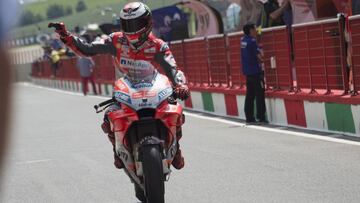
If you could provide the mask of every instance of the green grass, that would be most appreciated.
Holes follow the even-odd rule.
[[[67,5],[72,7],[74,12],[75,12],[75,8],[78,1],[76,0],[45,0],[41,1],[41,0],[39,2],[30,4],[26,4],[24,8],[25,10],[29,10],[36,14],[40,14],[46,17],[46,11],[49,6],[53,4],[58,4],[63,5],[66,9]],[[88,9],[91,10],[98,8],[102,8],[107,5],[112,4],[118,3],[118,4],[126,2],[125,0],[84,0],[85,3]]]
[[[86,25],[90,23],[101,23],[112,22],[113,19],[112,14],[113,13],[119,14],[121,9],[127,1],[125,0],[84,0],[87,6],[87,10],[76,14],[75,7],[78,0],[46,0],[35,3],[25,5],[23,9],[32,11],[35,14],[40,14],[46,17],[46,11],[50,4],[60,4],[65,6],[71,5],[73,8],[73,15],[62,17],[57,19],[49,20],[44,21],[36,24],[26,26],[18,27],[13,30],[12,37],[17,38],[39,34],[38,27],[40,28],[41,32],[50,33],[53,31],[47,28],[48,22],[53,22],[60,21],[65,23],[70,30],[77,25],[82,26]],[[178,0],[148,0],[147,3],[151,9],[155,9],[164,6],[174,4]],[[101,16],[101,10],[106,7],[110,7],[114,10],[111,12],[107,12],[105,16]]]

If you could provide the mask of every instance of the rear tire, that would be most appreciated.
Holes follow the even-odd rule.
[[[149,145],[143,147],[142,152],[142,159],[143,167],[144,181],[146,198],[148,203],[164,203],[164,196],[165,192],[164,185],[164,179],[162,159],[159,145]]]

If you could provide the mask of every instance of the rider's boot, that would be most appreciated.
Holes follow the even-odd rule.
[[[117,169],[121,169],[123,168],[123,164],[121,160],[117,155],[115,147],[115,137],[114,133],[110,133],[109,132],[108,137],[113,146],[114,158],[114,164]]]
[[[110,125],[108,121],[104,121],[101,127],[102,127],[103,131],[108,135],[108,138],[111,143],[113,147],[114,157],[114,164],[116,168],[121,169],[124,167],[124,166],[120,158],[117,156],[115,146],[115,136],[113,132],[111,132],[110,127]]]
[[[185,164],[184,160],[184,156],[183,158],[180,148],[179,141],[181,139],[182,135],[182,129],[181,127],[177,127],[176,137],[177,141],[177,151],[175,155],[172,163],[173,167],[179,170],[183,168]]]

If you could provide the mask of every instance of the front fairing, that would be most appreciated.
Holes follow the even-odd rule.
[[[151,81],[144,81],[139,83],[133,84],[129,78],[125,77],[118,80],[115,85],[114,94],[115,99],[119,102],[124,104],[128,106],[136,111],[146,108],[151,108],[155,109],[165,100],[173,94],[173,89],[167,77],[161,74],[156,73]]]

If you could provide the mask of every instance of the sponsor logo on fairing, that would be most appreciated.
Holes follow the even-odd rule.
[[[120,102],[124,102],[130,104],[131,104],[131,99],[129,95],[121,92],[115,92],[114,95],[115,99]]]
[[[128,154],[126,152],[122,151],[120,151],[119,153],[118,151],[118,156],[122,159],[126,161],[128,161]]]
[[[140,83],[133,85],[132,88],[137,89],[149,88],[153,86],[153,84],[151,83]]]
[[[132,94],[132,99],[144,99],[149,98],[156,97],[156,91],[138,91],[140,92],[136,92]]]
[[[136,92],[132,94],[132,99],[139,99],[143,98],[143,92]]]
[[[160,101],[161,100],[165,98],[165,97],[169,97],[172,93],[172,91],[173,91],[171,87],[169,87],[165,89],[158,93],[158,97]]]
[[[150,107],[154,105],[151,103],[141,103],[140,102],[139,107]]]
[[[115,85],[118,87],[116,88],[118,88],[122,91],[126,91],[127,88],[123,82],[119,81],[118,82],[117,81]]]

